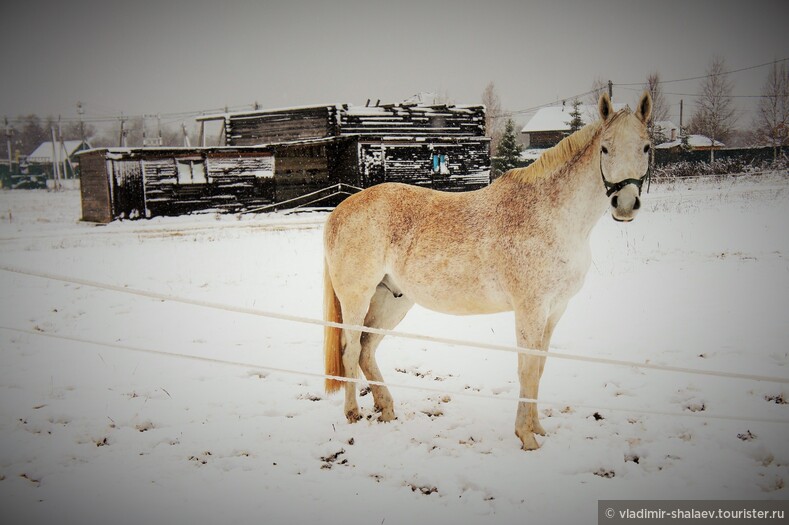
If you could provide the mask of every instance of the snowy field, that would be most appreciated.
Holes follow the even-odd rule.
[[[80,223],[79,192],[0,191],[0,520],[4,523],[343,523],[347,524],[596,523],[598,499],[789,499],[789,178],[785,172],[757,176],[653,185],[636,222],[624,226],[604,216],[592,235],[593,263],[583,290],[572,301],[555,334],[551,350],[580,355],[783,378],[784,382],[758,381],[549,359],[541,386],[543,423],[548,433],[537,452],[522,452],[513,430],[518,393],[515,354],[393,337],[384,341],[378,353],[382,371],[392,387],[398,420],[383,425],[370,418],[350,426],[343,417],[342,396],[326,397],[322,388],[322,327],[254,315],[261,310],[320,319],[322,300],[322,213],[238,217],[209,215],[115,223],[101,227]],[[397,330],[509,346],[515,342],[512,314],[455,318],[415,308]],[[212,308],[100,288],[75,279],[229,306]],[[359,398],[364,416],[374,416],[370,395]],[[70,283],[29,273],[69,277]]]

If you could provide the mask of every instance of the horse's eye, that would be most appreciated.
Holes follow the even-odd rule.
[[[643,151],[645,152],[643,153],[648,153],[650,150],[650,145],[648,144],[646,146],[645,144]]]
[[[602,146],[601,150],[603,154],[608,154],[608,149],[604,146]]]

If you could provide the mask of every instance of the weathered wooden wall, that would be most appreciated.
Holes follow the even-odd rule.
[[[200,209],[215,209],[233,211],[246,207],[274,202],[274,156],[270,153],[239,152],[229,153],[212,152],[205,154],[182,154],[157,158],[146,158],[141,160],[144,170],[146,207],[148,215],[176,215]],[[201,164],[205,182],[198,176],[198,181],[189,183],[179,179],[178,170],[179,161],[183,166]]]
[[[104,153],[89,152],[81,157],[92,196],[86,194],[85,220],[107,221],[115,218],[131,218],[182,214],[197,210],[213,209],[233,211],[296,198],[341,183],[361,188],[387,181],[408,183],[450,191],[462,191],[483,187],[490,182],[489,139],[485,137],[485,108],[481,106],[426,106],[401,104],[359,108],[350,106],[329,105],[201,117],[200,121],[223,120],[226,146],[213,148],[151,148],[100,150]],[[434,171],[433,158],[437,154],[446,160],[445,169]],[[105,181],[109,197],[100,197],[101,180]],[[323,202],[336,205],[338,199]]]
[[[341,136],[359,135],[366,137],[485,137],[485,108],[481,106],[454,106],[450,105],[422,106],[410,104],[389,105],[367,107],[344,106],[322,106],[240,113],[217,117],[205,117],[209,119],[221,118],[225,119],[226,142],[227,146],[260,145]]]
[[[136,149],[94,150],[81,155],[83,220],[106,223],[119,218],[135,218],[182,214],[200,210],[233,211],[274,202],[274,185],[275,159],[271,150],[250,151],[219,148],[211,150],[178,148],[168,149]]]
[[[333,106],[322,106],[320,107],[287,109],[268,112],[258,112],[250,114],[235,114],[225,120],[226,146],[249,146],[325,138],[337,135],[337,108]]]
[[[554,146],[560,142],[565,137],[569,135],[569,133],[560,131],[546,131],[544,132],[532,132],[528,134],[529,136],[528,146],[531,148],[549,148]]]
[[[410,142],[370,142],[360,144],[360,157],[364,185],[369,186],[384,182],[401,182],[448,191],[461,191],[481,188],[490,183],[489,160],[489,143],[487,139],[456,142],[434,142],[430,143]],[[433,168],[433,159],[434,155],[444,155],[448,173],[435,172]]]
[[[178,215],[202,210],[239,211],[284,201],[340,183],[361,186],[358,164],[358,152],[355,138],[336,137],[331,139],[263,148],[151,148],[96,150],[80,155],[83,171],[83,220],[106,222],[121,218],[129,219],[167,215]],[[339,203],[338,198],[321,202],[327,205]]]
[[[91,222],[106,223],[113,220],[109,180],[107,174],[107,164],[105,152],[101,150],[96,150],[80,155],[79,162],[81,169],[81,180],[80,185],[82,213],[82,220]]]
[[[366,107],[345,106],[339,113],[339,129],[341,134],[351,134],[382,137],[391,136],[456,137],[483,137],[485,133],[485,108],[481,106],[427,106],[405,105],[384,105],[386,106]]]
[[[277,200],[290,199],[298,194],[316,190],[339,181],[365,186],[387,181],[395,181],[457,191],[478,188],[489,183],[490,165],[489,140],[485,138],[485,107],[481,106],[391,104],[368,107],[358,107],[346,105],[262,111],[204,118],[209,120],[219,118],[225,121],[227,146],[269,144],[278,148],[285,142],[335,139],[358,140],[360,145],[355,155],[348,154],[349,147],[341,157],[322,150],[312,158],[300,152],[309,146],[290,145],[277,156],[285,163],[277,168]],[[449,174],[433,174],[432,153],[445,154],[449,160]],[[286,187],[279,184],[283,177],[290,177],[292,184]],[[325,147],[343,149],[338,141],[336,146]],[[388,151],[384,159],[382,151]]]

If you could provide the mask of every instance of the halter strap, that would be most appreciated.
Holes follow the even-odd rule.
[[[644,180],[648,175],[649,171],[639,178],[630,178],[614,183],[607,180],[603,172],[602,163],[602,155],[600,161],[600,171],[603,182],[606,189],[606,193],[607,197],[612,197],[610,196],[619,191],[627,185],[632,184],[637,187],[639,196],[641,195],[642,187]]]

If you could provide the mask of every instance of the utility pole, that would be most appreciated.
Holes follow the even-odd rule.
[[[120,147],[126,147],[126,132],[124,128],[125,123],[126,119],[121,111],[120,122],[119,148]]]
[[[680,135],[682,135],[683,129],[683,119],[684,103],[684,99],[681,99],[680,102]]]
[[[60,171],[62,179],[68,179],[68,172],[66,168],[68,152],[66,150],[62,132],[61,117],[59,114],[58,119],[58,158],[60,166]]]
[[[12,141],[13,129],[9,127],[8,118],[4,117],[5,130],[7,147],[8,163],[8,168],[9,178],[12,172],[12,158],[13,160],[12,151]]]
[[[52,150],[52,163],[54,183],[54,190],[57,191],[60,189],[60,177],[59,173],[58,152],[56,136],[55,128],[53,125],[51,128]]]
[[[184,144],[185,147],[191,147],[190,139],[189,138],[185,123],[182,123],[182,128]]]
[[[77,104],[77,111],[79,118],[79,122],[80,136],[82,143],[85,143],[86,138],[85,135],[84,121],[83,119],[84,111],[82,103],[78,101]]]
[[[613,84],[611,80],[608,80],[608,91],[609,97],[612,101],[613,99]]]

